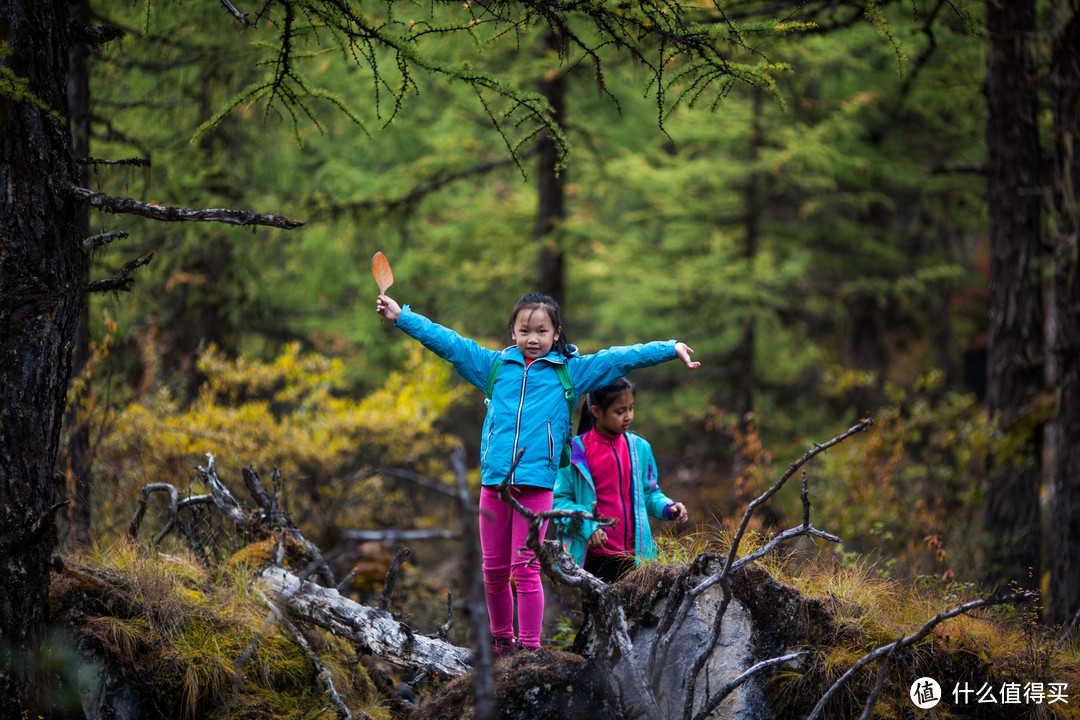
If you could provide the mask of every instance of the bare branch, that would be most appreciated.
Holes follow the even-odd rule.
[[[125,231],[111,231],[94,235],[87,238],[82,241],[83,248],[84,252],[89,252],[110,243],[115,240],[129,237],[129,233]]]
[[[329,671],[312,649],[304,636],[284,615],[278,607],[263,596],[264,601],[279,623],[287,630],[294,641],[305,653],[316,669],[316,678],[323,691],[329,697],[337,715],[342,720],[352,720],[352,714],[339,695],[334,687],[332,677]],[[360,711],[362,718],[371,718],[367,714]]]
[[[178,510],[178,493],[174,486],[168,483],[152,483],[144,486],[141,491],[136,512],[129,523],[128,534],[132,539],[137,539],[140,526],[148,505],[150,494],[158,491],[166,492],[170,500],[168,521],[165,527],[153,542],[155,546],[175,524]]]
[[[410,559],[413,553],[411,549],[407,547],[401,547],[395,556],[392,560],[385,576],[384,585],[378,606],[380,610],[387,610],[389,606],[389,602],[396,584],[397,577],[404,563]]]
[[[899,648],[910,646],[926,637],[936,625],[945,620],[978,608],[1004,604],[1013,604],[1034,599],[1037,595],[1029,590],[1002,596],[994,596],[965,603],[949,611],[936,615],[928,621],[916,632],[901,638],[894,642],[876,649],[865,655],[838,679],[820,699],[805,720],[816,720],[829,700],[843,684],[861,668],[870,662]]]
[[[305,223],[278,214],[264,214],[228,209],[207,208],[197,209],[140,201],[128,198],[107,195],[84,188],[73,186],[70,190],[76,199],[101,211],[118,214],[131,214],[166,222],[182,222],[193,221],[216,222],[243,226],[257,225],[287,229],[293,229]]]
[[[728,695],[756,674],[764,670],[801,659],[809,655],[808,651],[801,651],[762,661],[749,668],[737,677],[725,684],[712,696],[708,700],[698,714],[694,716],[694,720],[706,720]]]
[[[896,651],[898,644],[894,642],[891,648],[884,658],[877,679],[873,688],[865,703],[863,711],[860,716],[859,720],[870,720],[874,708],[888,677],[888,669],[890,662]]]
[[[86,287],[87,293],[114,291],[129,291],[135,279],[131,275],[135,270],[149,263],[153,257],[153,252],[146,256],[133,258],[123,265],[113,277],[91,282]]]
[[[381,542],[387,545],[427,540],[454,540],[459,538],[460,536],[449,531],[441,530],[403,530],[390,529],[386,530],[352,530],[344,532],[341,538],[346,541],[359,543],[366,542]]]
[[[96,158],[81,157],[75,158],[75,162],[82,165],[125,165],[145,167],[151,167],[151,162],[149,158],[132,158],[116,160],[108,160]]]
[[[220,0],[222,5],[237,21],[246,26],[251,27],[254,25],[248,19],[249,13],[243,13],[239,11],[227,0]]]

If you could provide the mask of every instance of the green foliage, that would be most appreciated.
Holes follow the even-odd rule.
[[[826,454],[819,479],[813,483],[812,498],[833,532],[845,540],[845,547],[858,554],[873,553],[891,565],[896,563],[912,576],[922,574],[950,578],[964,575],[977,562],[981,536],[977,510],[981,505],[984,473],[990,458],[1001,446],[1002,439],[973,396],[944,390],[941,371],[924,375],[911,392],[890,384],[887,388],[889,403],[875,414],[873,430]],[[838,396],[877,381],[864,373],[836,372],[827,386]]]
[[[167,385],[146,390],[111,417],[100,415],[89,420],[104,430],[96,452],[95,476],[111,478],[108,496],[101,498],[104,527],[119,523],[130,512],[143,484],[162,481],[195,492],[193,468],[210,452],[223,478],[239,479],[241,467],[251,464],[265,472],[272,466],[282,473],[286,501],[299,525],[315,539],[342,527],[413,526],[415,506],[373,471],[380,466],[411,467],[433,478],[448,475],[444,458],[459,441],[439,430],[438,423],[463,393],[449,384],[449,367],[416,349],[401,371],[392,372],[383,387],[359,400],[344,394],[344,362],[313,353],[303,353],[293,344],[270,363],[242,357],[231,361],[211,346],[199,358],[199,369],[204,379],[193,402],[184,404]]]

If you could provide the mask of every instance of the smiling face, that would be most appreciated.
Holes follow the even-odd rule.
[[[522,308],[514,319],[511,330],[511,337],[523,355],[528,359],[534,359],[545,356],[552,348],[562,329],[554,327],[547,311],[543,307]]]
[[[634,394],[632,390],[626,390],[615,398],[608,407],[604,409],[594,406],[589,407],[595,419],[595,429],[605,435],[617,435],[625,433],[629,429],[634,417]]]

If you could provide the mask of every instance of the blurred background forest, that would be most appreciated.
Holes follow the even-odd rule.
[[[243,465],[280,469],[289,508],[308,538],[327,549],[345,528],[434,527],[447,521],[420,492],[379,469],[394,466],[449,481],[448,452],[463,445],[476,475],[483,397],[375,314],[370,259],[377,249],[389,256],[397,279],[389,295],[490,348],[505,346],[509,310],[520,295],[540,288],[562,299],[568,336],[583,351],[674,336],[694,348],[703,368],[690,375],[671,365],[637,373],[637,431],[653,441],[665,491],[688,505],[694,532],[713,536],[812,442],[828,440],[865,416],[876,425],[810,469],[816,524],[844,538],[843,552],[870,556],[882,571],[903,577],[994,584],[984,520],[987,469],[995,462],[1039,465],[1025,441],[998,428],[986,404],[989,265],[985,8],[917,1],[818,19],[821,26],[748,25],[733,60],[774,64],[775,85],[733,81],[717,93],[658,104],[647,68],[624,57],[604,58],[602,86],[590,58],[567,51],[541,29],[489,47],[479,38],[432,37],[426,50],[444,61],[464,62],[556,99],[569,150],[554,176],[550,152],[508,119],[496,132],[482,94],[418,73],[415,91],[399,103],[369,70],[317,45],[291,59],[310,92],[289,109],[236,99],[271,71],[260,62],[282,28],[264,18],[254,30],[198,3],[90,3],[95,24],[120,24],[128,33],[91,56],[86,137],[92,158],[146,158],[148,165],[91,165],[84,182],[95,191],[194,207],[230,207],[282,213],[306,223],[298,230],[245,229],[91,214],[89,234],[123,229],[131,236],[95,251],[90,278],[108,276],[131,258],[154,254],[127,293],[93,293],[87,311],[85,364],[74,383],[61,456],[70,507],[60,542],[68,549],[123,534],[142,485],[158,481],[189,489],[209,451],[223,478],[238,478]],[[767,521],[790,526],[802,511],[794,492],[771,503]],[[1034,567],[1029,587],[1048,583],[1044,569]],[[415,5],[418,24],[437,9]]]

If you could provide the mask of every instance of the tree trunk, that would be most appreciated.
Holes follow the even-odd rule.
[[[65,82],[69,63],[68,0],[6,0],[0,18],[0,36],[11,50],[1,61],[12,74],[26,81],[25,93],[16,86],[15,93],[0,97],[0,243],[0,588],[0,654],[0,720],[49,714],[35,707],[32,677],[36,644],[48,621],[49,562],[57,541],[53,471],[56,466],[66,388],[69,381],[83,289],[80,284],[87,261],[79,243],[76,205],[67,192],[74,177]]]
[[[68,539],[75,545],[89,544],[91,523],[90,500],[92,484],[89,426],[79,416],[75,405],[80,398],[70,398],[68,410],[64,421],[67,434],[66,451],[62,469],[66,482],[64,492],[73,495],[73,505],[69,511],[70,534]],[[74,157],[90,157],[90,49],[87,42],[73,42],[70,51],[70,72],[67,85],[73,150]],[[73,361],[72,375],[77,377],[85,370],[90,354],[88,298],[83,296]],[[69,0],[69,12],[72,22],[90,25],[90,9],[88,0]],[[90,236],[89,208],[81,205],[78,209],[78,230],[80,238]],[[78,185],[89,188],[89,172],[84,165],[78,168]],[[89,262],[83,264],[80,285],[89,284]],[[82,392],[86,394],[90,390],[83,386]]]
[[[1050,340],[1058,386],[1057,411],[1052,424],[1055,452],[1052,479],[1053,500],[1051,506],[1049,549],[1051,576],[1047,619],[1056,622],[1067,621],[1080,607],[1080,310],[1080,264],[1077,257],[1077,248],[1080,241],[1080,201],[1076,193],[1080,185],[1080,54],[1080,12],[1075,1],[1063,0],[1057,3],[1061,30],[1055,39],[1050,78],[1050,90],[1053,113],[1054,162],[1052,202],[1054,260],[1053,283],[1053,312],[1056,320]]]
[[[1043,329],[1044,314],[1040,270],[1040,205],[1036,78],[1032,48],[1036,11],[1033,0],[993,0],[987,3],[987,65],[985,87],[989,117],[987,130],[989,231],[991,251],[988,320],[988,407],[1004,429],[1021,442],[1020,451],[992,462],[988,471],[984,525],[988,535],[987,577],[1003,584],[1014,580],[1029,589],[1037,581],[1040,563],[1039,497],[1041,477],[1041,426],[1030,417],[1029,406],[1044,386]]]
[[[751,314],[741,320],[740,337],[733,360],[735,379],[732,406],[736,419],[736,439],[732,464],[732,488],[733,508],[752,498],[755,491],[747,486],[747,474],[756,460],[748,451],[747,439],[752,429],[753,393],[755,378],[755,321]],[[761,186],[762,178],[756,167],[760,156],[763,143],[763,130],[761,124],[762,102],[762,91],[755,89],[753,96],[753,122],[749,143],[749,162],[754,168],[747,178],[744,194],[744,242],[741,253],[749,272],[758,247],[763,206]],[[741,497],[749,492],[750,498]]]
[[[535,235],[540,248],[538,287],[539,292],[553,297],[562,305],[565,300],[564,256],[560,238],[560,226],[565,216],[564,176],[558,170],[558,150],[554,140],[546,132],[539,139],[538,183],[539,199]],[[562,127],[565,102],[565,78],[561,70],[554,68],[539,82],[539,91],[552,107],[554,121]],[[561,38],[549,30],[546,37],[545,47],[549,50],[560,51]]]

